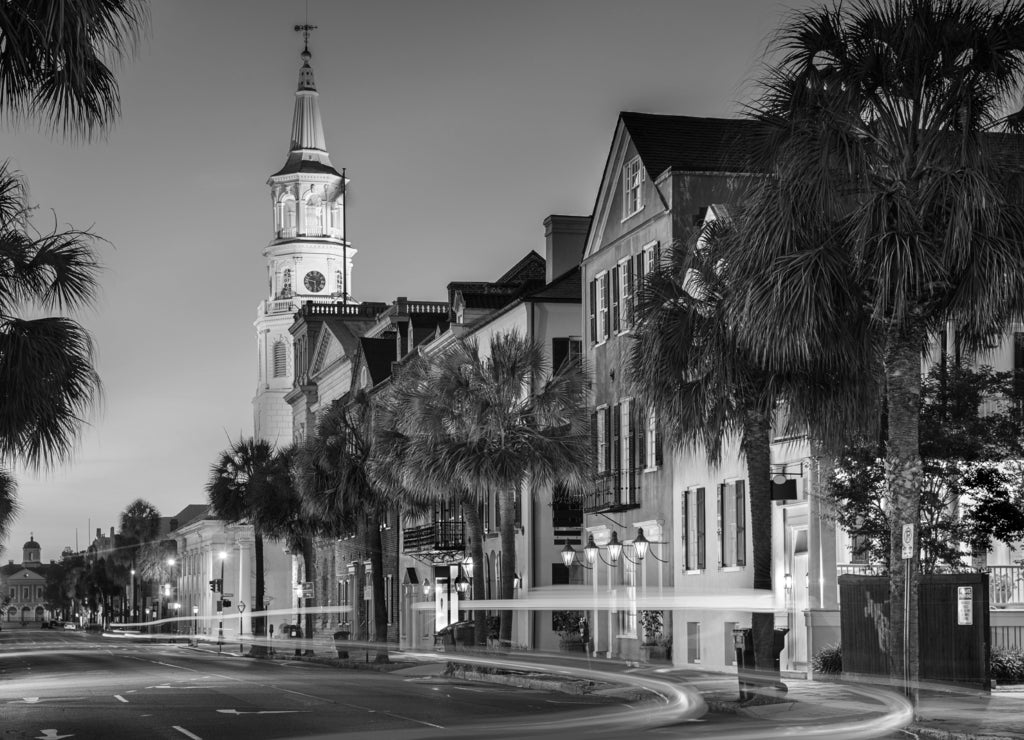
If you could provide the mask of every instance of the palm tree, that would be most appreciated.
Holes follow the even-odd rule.
[[[873,386],[852,373],[814,377],[810,367],[783,372],[769,371],[747,347],[741,345],[728,315],[732,303],[743,298],[731,290],[728,265],[721,254],[734,229],[728,217],[707,222],[689,242],[675,243],[664,260],[652,267],[638,293],[634,341],[630,349],[627,379],[633,393],[643,407],[655,409],[668,440],[684,450],[703,451],[711,465],[721,462],[723,442],[735,439],[746,464],[749,495],[753,588],[772,590],[771,437],[773,425],[783,423],[796,430],[807,422],[807,409],[818,409],[835,397],[822,392],[823,387],[834,389],[841,384],[859,409],[870,402]],[[754,612],[751,617],[756,668],[763,671],[774,671],[773,633],[774,615]],[[829,407],[830,419],[845,410]]]
[[[895,515],[890,590],[892,604],[901,604],[908,589],[910,610],[892,609],[890,625],[891,674],[913,682],[918,676],[917,591],[918,547],[909,561],[900,558],[901,525],[919,523],[921,468],[918,433],[922,353],[930,336],[952,324],[968,350],[1005,327],[1008,318],[1024,315],[1024,266],[1020,139],[991,130],[1022,128],[1024,115],[1002,117],[1021,87],[1024,70],[1024,4],[1015,0],[994,7],[980,0],[868,0],[794,13],[779,33],[752,115],[764,124],[760,163],[767,175],[748,194],[726,261],[737,290],[746,297],[732,315],[741,338],[771,369],[791,367],[815,358],[839,368],[860,354],[874,356],[884,375],[884,401],[888,424],[887,485]]]
[[[255,529],[275,541],[283,541],[290,552],[302,554],[305,582],[315,582],[314,538],[334,533],[329,524],[323,520],[308,514],[298,484],[301,467],[299,448],[291,445],[277,451],[273,456],[264,476],[252,487],[250,516]],[[306,599],[305,634],[310,639],[313,635],[312,599]]]
[[[120,531],[124,539],[125,547],[124,554],[128,558],[130,570],[136,570],[136,565],[141,562],[141,552],[143,547],[154,540],[158,534],[160,514],[155,506],[142,498],[138,498],[130,504],[120,515]],[[144,578],[139,570],[137,582],[133,582],[133,590],[141,590]],[[134,591],[129,600],[134,609],[136,602]],[[136,614],[132,614],[130,618],[135,618]]]
[[[456,482],[447,479],[433,480],[423,477],[421,466],[413,464],[417,455],[429,454],[429,435],[417,435],[415,428],[405,432],[405,421],[414,418],[414,412],[422,401],[429,398],[431,366],[424,357],[412,357],[391,381],[390,385],[379,395],[376,405],[374,440],[374,451],[369,461],[370,473],[377,485],[408,514],[433,514],[437,505],[459,506],[465,529],[466,545],[473,562],[470,574],[473,600],[482,601],[486,597],[485,588],[482,507],[481,499]],[[488,630],[485,610],[474,610],[474,645],[487,645]]]
[[[362,530],[365,540],[365,548],[370,560],[374,610],[373,618],[374,630],[373,640],[380,644],[376,658],[377,662],[388,662],[387,639],[387,607],[381,524],[394,506],[394,502],[372,476],[370,461],[375,452],[373,429],[374,410],[370,395],[360,390],[334,401],[319,420],[315,433],[302,449],[299,476],[303,507],[311,519],[322,522],[333,535]]]
[[[268,485],[274,464],[274,449],[270,443],[262,439],[247,438],[239,440],[223,451],[211,468],[206,490],[214,514],[227,522],[233,523],[247,521],[253,525],[254,535],[256,593],[254,609],[262,609],[264,602],[265,582],[263,548],[263,531],[258,523],[257,507]],[[258,637],[264,634],[264,619],[254,619],[254,629]]]
[[[19,511],[19,505],[17,499],[17,485],[15,479],[6,471],[0,468],[0,555],[3,551],[2,544],[10,534],[10,530]]]
[[[4,12],[0,14],[0,107],[15,124],[33,118],[48,121],[52,131],[67,137],[80,136],[90,138],[108,128],[120,112],[119,92],[112,68],[134,52],[140,34],[148,24],[148,9],[144,0],[51,0],[42,2],[12,0],[4,3]]]
[[[407,414],[398,428],[410,440],[406,465],[415,478],[425,482],[428,490],[468,491],[481,500],[496,493],[500,520],[502,600],[514,599],[516,498],[525,483],[537,487],[558,483],[582,489],[591,469],[587,408],[589,386],[581,367],[568,364],[546,380],[548,368],[541,346],[513,331],[493,336],[486,355],[475,341],[460,340],[440,355],[424,360],[419,381],[405,386]],[[511,641],[512,611],[502,611],[499,639],[506,645]]]

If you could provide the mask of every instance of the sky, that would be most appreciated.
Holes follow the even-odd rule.
[[[89,229],[105,239],[96,246],[105,268],[96,308],[78,316],[95,338],[104,394],[70,462],[40,473],[17,469],[21,510],[0,558],[18,560],[30,535],[41,544],[43,562],[58,558],[63,547],[85,548],[96,532],[118,526],[120,512],[141,496],[170,517],[189,504],[203,503],[210,466],[231,441],[253,433],[252,401],[256,383],[255,307],[268,294],[262,250],[271,239],[272,215],[267,179],[286,159],[303,39],[292,28],[307,19],[304,0],[160,0],[151,4],[151,25],[135,56],[118,70],[123,116],[102,141],[82,144],[56,140],[30,128],[0,130],[0,153],[27,177],[40,229],[70,226]],[[590,214],[620,111],[735,117],[752,91],[766,42],[791,8],[812,5],[811,0],[517,0],[344,0],[309,0],[310,46],[330,159],[350,177],[347,228],[356,251],[351,290],[358,300],[444,299],[451,280],[494,280],[532,249],[544,255],[543,219],[550,214]]]

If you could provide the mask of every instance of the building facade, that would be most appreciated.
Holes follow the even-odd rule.
[[[30,540],[24,543],[22,550],[22,561],[16,564],[12,558],[8,564],[0,567],[0,600],[2,621],[8,623],[38,623],[49,620],[49,611],[45,599],[47,570],[49,566],[41,562],[41,546],[30,535]]]

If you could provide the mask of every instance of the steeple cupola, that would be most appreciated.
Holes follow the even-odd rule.
[[[301,55],[302,61],[296,93],[288,160],[283,168],[276,173],[274,177],[296,173],[320,173],[341,176],[332,165],[327,150],[319,104],[319,94],[316,88],[313,70],[310,64],[312,55],[306,46]]]

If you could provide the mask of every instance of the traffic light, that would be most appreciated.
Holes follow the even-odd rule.
[[[210,588],[211,592],[218,593],[223,591],[223,583],[222,579],[214,579],[209,581]]]
[[[209,581],[209,584],[211,592],[217,592],[217,580],[215,579]]]

